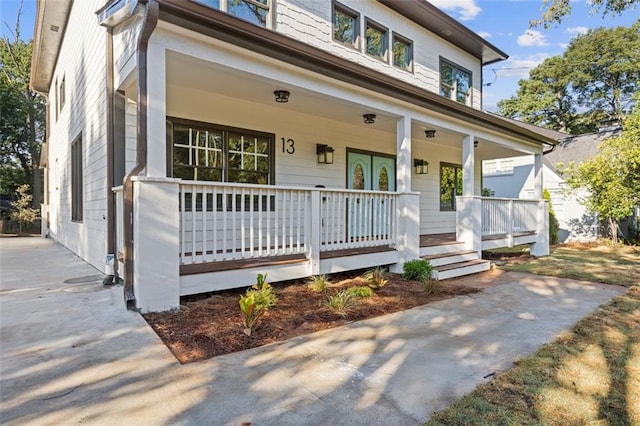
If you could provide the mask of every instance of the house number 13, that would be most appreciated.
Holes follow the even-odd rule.
[[[292,155],[295,151],[294,143],[295,145],[295,143],[293,139],[289,139],[281,138],[282,144],[282,151],[287,153]]]

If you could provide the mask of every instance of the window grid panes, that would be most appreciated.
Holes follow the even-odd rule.
[[[365,33],[366,41],[366,52],[370,55],[377,57],[384,60],[387,56],[388,43],[387,30],[371,22],[367,21]]]
[[[333,14],[333,38],[340,42],[357,47],[357,44],[359,32],[359,15],[339,5],[335,4]]]
[[[405,38],[394,34],[393,39],[393,43],[392,47],[393,53],[393,65],[400,68],[410,71],[412,66],[413,57],[412,46],[412,42]]]
[[[192,0],[212,8],[224,11],[232,15],[250,22],[263,27],[267,27],[269,11],[269,0],[196,0]]]
[[[441,61],[440,70],[440,74],[441,86],[440,91],[442,96],[449,98],[465,105],[469,104],[471,91],[471,73],[444,61]]]
[[[452,211],[456,210],[456,203],[455,198],[462,193],[462,169],[461,165],[450,164],[446,163],[440,163],[440,211]]]
[[[83,193],[84,189],[83,184],[83,160],[82,137],[81,135],[71,144],[71,221],[80,222],[83,220]]]

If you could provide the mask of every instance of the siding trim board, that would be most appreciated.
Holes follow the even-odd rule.
[[[498,117],[448,99],[435,93],[340,57],[321,49],[267,29],[262,28],[222,12],[210,9],[195,3],[187,2],[178,3],[174,0],[157,0],[160,5],[160,19],[173,24],[223,41],[344,82],[422,107],[429,110],[465,121],[476,125],[540,144],[555,145],[556,141]]]

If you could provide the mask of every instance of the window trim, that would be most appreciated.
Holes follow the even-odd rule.
[[[390,55],[389,54],[389,30],[388,28],[369,18],[365,17],[363,44],[364,48],[364,53],[368,56],[374,58],[383,62],[387,63]],[[382,56],[372,55],[368,51],[367,29],[370,27],[380,32],[384,33],[384,45],[385,49]]]
[[[394,187],[396,190],[392,192],[397,192],[397,155],[383,153],[376,151],[365,150],[354,148],[346,147],[346,153],[345,158],[349,159],[348,158],[349,153],[368,155],[372,157],[379,157],[393,159],[396,163],[394,169]],[[348,165],[345,169],[345,183],[347,183],[349,179],[349,172]],[[370,171],[373,173],[373,170]],[[373,175],[370,177],[373,178]]]
[[[450,163],[448,162],[440,162],[439,167],[439,176],[438,195],[439,201],[438,199],[439,209],[440,212],[456,212],[457,208],[455,196],[453,197],[452,202],[452,208],[443,208],[441,196],[442,196],[442,167],[452,167],[460,170],[460,175],[462,180],[463,169],[461,164]],[[460,193],[455,195],[461,195]]]
[[[394,68],[406,71],[413,74],[414,72],[414,45],[412,40],[394,31],[393,30],[391,41],[391,51],[390,55],[391,59],[391,64]],[[410,62],[408,67],[402,67],[395,64],[395,59],[393,49],[394,44],[397,38],[401,42],[409,45]]]
[[[228,0],[219,0],[219,8],[210,5],[198,0],[189,0],[192,2],[210,9],[220,11],[225,13],[233,17],[252,24],[258,26],[262,27],[263,26],[251,21],[243,18],[233,14],[229,13]],[[267,4],[265,5],[260,2],[256,0],[241,0],[255,5],[262,9],[266,9],[267,13],[265,17],[265,24],[263,28],[267,28],[270,29],[274,26],[272,21],[273,17],[272,10],[272,0],[267,0]]]
[[[60,84],[59,91],[60,107],[60,111],[62,111],[65,105],[66,101],[66,76],[63,74]]]
[[[73,141],[70,146],[71,178],[71,221],[79,223],[83,222],[83,193],[84,189],[83,184],[83,150],[82,131]]]
[[[275,160],[276,153],[275,148],[275,134],[251,129],[241,128],[206,122],[168,116],[166,119],[168,124],[167,129],[168,133],[167,138],[167,177],[173,177],[173,168],[174,164],[173,159],[173,137],[176,125],[197,127],[219,131],[226,133],[223,137],[223,147],[224,153],[223,164],[221,174],[223,180],[220,182],[235,183],[228,180],[229,167],[228,164],[228,156],[229,150],[227,133],[234,133],[248,134],[252,136],[260,137],[269,139],[269,158],[268,162],[269,166],[268,179],[268,183],[264,186],[275,185],[275,173],[276,175]]]
[[[468,106],[473,106],[473,73],[472,71],[453,62],[441,56],[439,58],[439,88],[438,93],[445,98],[450,99],[457,103]],[[469,92],[466,103],[462,103],[457,101],[457,83],[452,92],[453,97],[447,97],[441,94],[442,92],[442,71],[441,71],[443,63],[447,64],[457,71],[461,71],[469,74]]]
[[[358,12],[334,0],[332,3],[331,26],[331,36],[333,41],[338,43],[341,45],[360,51],[361,49],[361,14]],[[336,10],[337,10],[346,15],[350,16],[355,19],[356,25],[354,32],[354,40],[351,44],[335,38],[335,20]]]

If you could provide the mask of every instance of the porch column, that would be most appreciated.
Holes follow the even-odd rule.
[[[462,171],[463,179],[462,183],[463,191],[462,195],[466,197],[473,196],[474,192],[475,176],[474,135],[473,134],[464,136],[462,146],[462,155],[463,169]]]
[[[540,200],[537,207],[537,227],[536,225],[537,242],[530,244],[530,254],[537,257],[549,255],[550,251],[549,236],[549,216],[548,211],[549,208],[548,201]]]
[[[153,37],[148,47],[147,58],[147,88],[147,157],[146,176],[163,177],[167,177],[166,138],[166,52],[165,47],[157,43],[153,43]]]
[[[407,116],[402,116],[397,122],[397,192],[402,193],[411,191],[411,177],[412,173],[411,152],[411,119]]]
[[[137,308],[142,312],[166,311],[179,307],[180,286],[179,263],[180,244],[179,217],[179,179],[134,177],[134,210],[133,214],[134,224],[134,292]]]
[[[543,200],[543,157],[542,153],[535,153],[534,156],[534,167],[533,171],[534,189],[534,198],[538,200]]]

